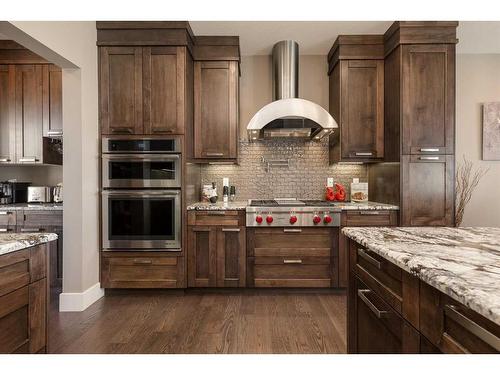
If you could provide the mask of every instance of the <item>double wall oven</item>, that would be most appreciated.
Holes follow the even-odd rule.
[[[101,176],[103,189],[101,194],[102,220],[102,247],[104,251],[181,251],[181,191],[182,171],[180,139],[175,137],[161,138],[142,138],[132,139],[128,137],[115,136],[102,138],[102,157]]]

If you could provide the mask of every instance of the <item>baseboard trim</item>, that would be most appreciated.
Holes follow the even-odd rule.
[[[83,311],[95,302],[104,296],[104,289],[100,288],[100,283],[97,283],[81,293],[64,293],[64,292],[59,295],[59,311],[64,312],[74,312]]]

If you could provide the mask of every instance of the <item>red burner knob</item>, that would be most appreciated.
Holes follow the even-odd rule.
[[[269,215],[269,216],[266,217],[266,221],[269,225],[270,224],[273,222],[273,217]]]
[[[255,219],[258,224],[260,224],[264,221],[263,220],[262,216],[258,215],[257,215]]]
[[[324,223],[327,224],[331,223],[332,221],[332,220],[331,216],[327,215],[325,215],[323,219]]]
[[[295,216],[291,216],[289,220],[290,224],[295,224],[297,221],[297,217]]]
[[[316,214],[313,218],[313,223],[316,224],[320,223],[321,222],[321,218],[317,215]]]

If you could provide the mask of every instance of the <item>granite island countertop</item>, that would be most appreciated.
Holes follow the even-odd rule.
[[[59,210],[63,210],[63,203],[15,203],[17,204],[12,204],[0,205],[0,211],[4,211],[9,210],[13,211],[20,210],[53,210],[57,211]]]
[[[6,254],[27,248],[34,246],[52,241],[57,240],[58,235],[54,233],[40,233],[37,232],[33,233],[16,233],[0,234],[0,256]]]
[[[248,201],[236,201],[234,202],[227,202],[229,203],[218,202],[214,204],[206,202],[199,202],[193,203],[187,206],[187,210],[246,210],[246,207],[250,205]],[[399,207],[394,205],[375,202],[368,201],[370,202],[357,203],[353,202],[335,202],[329,203],[334,207],[339,208],[342,210],[399,210]]]
[[[400,227],[396,228],[382,227],[346,227],[341,230],[346,236],[359,243],[444,293],[494,322],[500,325],[500,228],[457,228],[435,227]]]

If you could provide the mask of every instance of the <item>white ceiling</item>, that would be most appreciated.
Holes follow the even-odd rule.
[[[240,35],[241,55],[267,55],[271,53],[271,48],[275,42],[285,39],[294,39],[299,43],[301,55],[326,55],[339,34],[383,34],[393,21],[189,21],[195,35]],[[459,24],[458,33],[459,43],[457,47],[457,53],[500,53],[500,22],[466,21]]]

